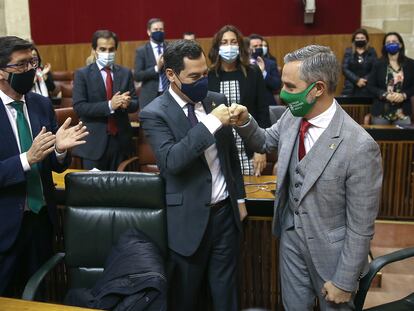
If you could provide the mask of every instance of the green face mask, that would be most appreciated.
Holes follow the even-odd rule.
[[[310,85],[303,91],[299,93],[294,93],[286,92],[285,90],[281,90],[280,94],[280,98],[283,102],[287,104],[292,114],[296,117],[304,117],[312,108],[316,102],[316,98],[311,102],[307,102],[307,97],[312,88],[315,86],[316,82],[315,82]]]

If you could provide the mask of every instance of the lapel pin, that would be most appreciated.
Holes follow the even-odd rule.
[[[329,148],[333,150],[334,148],[335,150],[336,145],[335,144],[331,144],[330,143]]]
[[[212,107],[215,108],[216,106],[216,104],[213,100],[212,105]]]

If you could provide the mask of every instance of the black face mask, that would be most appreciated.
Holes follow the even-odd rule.
[[[252,58],[257,59],[257,57],[262,57],[263,55],[263,48],[259,47],[261,48],[255,48],[254,52],[252,54]]]
[[[27,93],[32,89],[34,81],[35,73],[35,69],[32,69],[22,73],[9,73],[8,82],[12,89],[18,93],[23,95]]]
[[[355,40],[354,42],[356,47],[361,48],[365,47],[367,43],[367,41],[365,40]]]

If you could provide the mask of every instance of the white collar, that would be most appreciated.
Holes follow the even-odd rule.
[[[171,95],[174,99],[179,105],[182,109],[188,104],[188,103],[183,100],[172,88],[170,84],[168,91],[169,91]],[[201,102],[197,102],[199,103],[195,103],[195,105],[201,104]]]
[[[11,103],[16,101],[16,100],[10,97],[1,90],[0,91],[0,98],[5,106],[6,105],[7,105]],[[27,102],[25,100],[25,96],[23,95],[21,99],[18,101],[25,102],[23,103]]]
[[[100,71],[105,67],[101,65],[96,61],[97,62],[95,62],[98,67],[99,71]],[[110,71],[113,71],[113,65],[112,65],[108,67],[112,70]]]

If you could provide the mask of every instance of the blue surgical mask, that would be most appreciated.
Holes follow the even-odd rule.
[[[385,49],[389,54],[393,55],[399,52],[400,48],[400,44],[396,42],[391,42],[393,43],[389,43],[385,45]]]
[[[113,65],[115,61],[115,52],[98,52],[97,55],[97,63],[102,66],[105,67],[107,67]]]
[[[155,32],[151,32],[151,36],[152,40],[153,40],[158,43],[160,43],[164,42],[164,37],[165,35],[163,31],[153,31]]]
[[[192,83],[183,83],[179,78],[177,73],[175,73],[178,79],[181,83],[181,92],[185,95],[194,103],[200,102],[200,101],[204,100],[207,95],[208,89],[208,79],[207,77],[203,77]]]
[[[237,45],[221,45],[219,49],[219,54],[224,61],[228,63],[233,63],[237,58],[239,54],[239,46]]]
[[[262,47],[263,51],[263,56],[267,56],[268,51],[268,47],[264,46]]]

